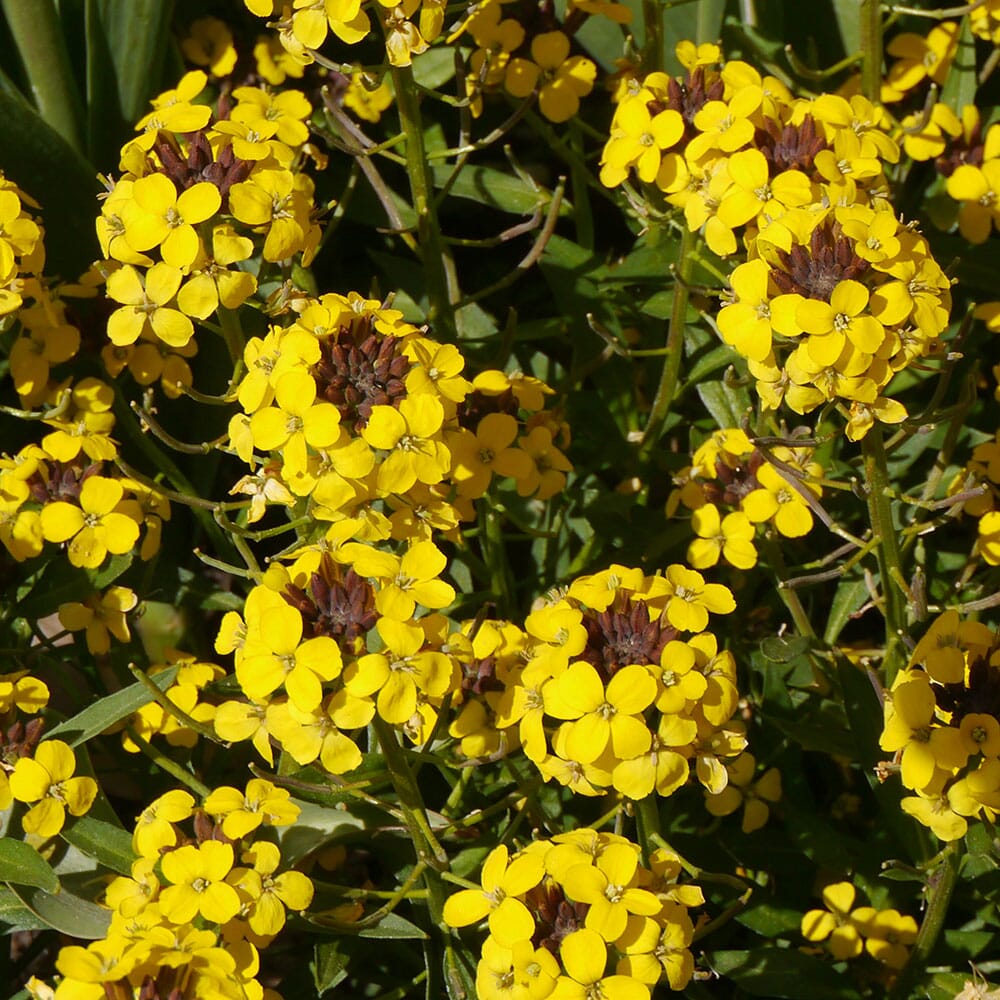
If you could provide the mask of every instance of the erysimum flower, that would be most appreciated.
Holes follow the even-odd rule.
[[[14,798],[24,803],[35,803],[23,817],[22,824],[25,832],[48,838],[58,834],[65,822],[67,812],[73,816],[81,816],[90,809],[98,790],[96,781],[88,776],[73,777],[77,762],[70,747],[60,740],[48,740],[38,745],[33,757],[23,757],[18,760],[10,777],[10,790]]]
[[[487,917],[491,934],[503,946],[510,947],[519,941],[529,940],[535,929],[535,921],[525,904],[514,897],[527,892],[539,884],[545,873],[541,857],[536,854],[521,854],[511,861],[506,846],[500,845],[491,852],[484,863],[481,876],[482,890],[470,889],[461,891],[449,897],[445,904],[443,914],[446,923],[453,927],[461,927],[478,922]]]

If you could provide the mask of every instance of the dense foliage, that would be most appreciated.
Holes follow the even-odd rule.
[[[997,273],[1000,220],[1000,0],[947,9],[847,3],[370,0],[3,0],[0,27],[0,639],[0,919],[7,936],[0,966],[12,1000],[269,1000],[316,997],[644,1000],[656,995],[812,998],[995,997],[1000,791],[1000,461]]]

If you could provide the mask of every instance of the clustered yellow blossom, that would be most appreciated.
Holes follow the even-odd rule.
[[[756,449],[744,431],[733,428],[715,431],[692,455],[692,464],[675,475],[676,488],[668,501],[667,514],[674,515],[680,504],[692,511],[691,526],[696,537],[688,547],[688,562],[698,570],[714,566],[722,559],[738,569],[748,569],[756,565],[757,555],[754,540],[757,525],[769,524],[784,538],[800,538],[811,530],[814,522],[811,506],[821,495],[822,466],[813,460],[813,448],[805,446],[777,446],[765,452]]]
[[[685,47],[678,50],[688,69],[683,81],[656,72],[627,90],[618,105],[602,159],[601,179],[608,187],[622,184],[632,172],[671,206],[683,211],[687,228],[701,233],[710,250],[723,258],[737,253],[741,233],[748,259],[732,270],[731,295],[716,319],[721,338],[746,360],[765,409],[789,408],[800,415],[832,402],[846,415],[851,440],[862,438],[875,422],[898,423],[907,416],[902,404],[882,394],[895,373],[932,352],[949,319],[950,282],[931,255],[925,238],[899,220],[887,199],[883,164],[899,161],[899,145],[889,136],[887,115],[863,98],[824,94],[812,100],[794,99],[782,84],[738,60],[714,68],[720,53],[708,46],[703,58]]]
[[[365,40],[372,32],[371,18],[360,0],[327,0],[318,3],[312,0],[244,0],[247,9],[276,28],[278,39],[292,62],[302,65],[314,62],[313,53],[324,45],[329,34],[349,46]],[[365,5],[381,23],[386,54],[392,66],[410,66],[413,56],[424,52],[444,29],[444,5],[436,0],[378,0],[377,4]]]
[[[1000,658],[997,635],[983,623],[962,619],[956,610],[941,613],[915,647],[906,670],[900,671],[885,699],[885,720],[879,746],[895,756],[882,767],[888,772],[897,771],[904,786],[916,794],[902,800],[901,807],[945,842],[960,839],[967,831],[970,819],[983,818],[992,823],[1000,807]]]
[[[962,512],[977,518],[977,540],[976,551],[989,566],[1000,565],[1000,491],[1000,432],[996,432],[993,440],[987,440],[975,446],[965,467],[950,485],[949,492],[961,505]],[[958,494],[967,497],[964,501]]]
[[[845,881],[827,885],[821,893],[826,909],[813,909],[804,914],[801,923],[801,932],[808,942],[822,943],[833,958],[839,961],[856,958],[866,953],[893,970],[902,969],[909,957],[909,948],[916,940],[918,928],[916,920],[893,909],[878,910],[870,906],[854,907],[856,891],[852,882]]]
[[[678,883],[681,866],[675,854],[661,848],[651,854],[648,867],[641,863],[639,846],[617,835],[584,828],[532,843],[511,855],[503,844],[493,850],[482,866],[481,887],[461,890],[449,897],[444,906],[444,921],[456,928],[487,921],[489,929],[475,978],[479,1000],[505,1000],[510,997],[605,997],[609,1000],[648,1000],[651,990],[661,981],[677,992],[685,988],[695,969],[690,949],[694,928],[688,910],[705,902],[699,886]]]
[[[522,372],[483,371],[470,382],[464,375],[465,360],[455,346],[438,344],[403,319],[400,312],[358,295],[329,294],[296,300],[294,322],[286,326],[273,325],[265,337],[249,339],[244,352],[246,372],[236,392],[243,411],[230,421],[231,445],[252,470],[233,490],[251,496],[251,521],[261,517],[268,502],[290,507],[296,516],[310,514],[334,559],[348,564],[359,557],[359,545],[343,547],[352,537],[367,542],[429,540],[436,531],[448,537],[459,522],[473,518],[472,502],[483,496],[495,478],[513,480],[520,495],[548,499],[564,486],[570,466],[557,444],[566,438],[563,424],[542,408],[550,388]],[[371,578],[392,577],[397,571],[384,560],[376,566],[370,553]]]
[[[472,639],[473,660],[464,667],[463,691],[469,699],[450,729],[466,755],[477,756],[520,748],[547,780],[554,780],[582,795],[598,795],[611,788],[632,799],[670,795],[688,782],[693,766],[698,781],[711,793],[722,792],[730,777],[725,764],[737,758],[746,746],[745,726],[733,717],[738,701],[735,661],[707,628],[710,614],[728,614],[736,608],[731,591],[719,584],[707,583],[697,571],[678,564],[650,577],[638,569],[619,566],[573,581],[563,597],[542,604],[526,618],[523,630],[508,623],[486,623]]]
[[[287,911],[304,911],[312,901],[313,887],[309,877],[283,864],[279,845],[260,836],[264,828],[292,825],[301,811],[287,791],[263,779],[251,779],[243,790],[227,786],[218,787],[199,805],[188,791],[177,789],[159,796],[137,816],[132,845],[136,855],[130,875],[115,878],[108,887],[102,904],[111,912],[108,934],[84,947],[73,945],[61,948],[55,965],[60,975],[55,997],[135,996],[179,994],[237,1000],[264,995],[256,977],[260,966],[259,953],[285,925]]]

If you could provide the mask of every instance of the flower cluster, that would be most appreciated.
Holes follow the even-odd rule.
[[[108,318],[107,334],[113,348],[106,352],[113,373],[128,365],[142,385],[148,384],[172,368],[180,383],[191,381],[184,357],[189,356],[195,321],[204,321],[221,310],[235,310],[257,291],[257,278],[242,266],[259,250],[266,262],[275,263],[300,255],[306,260],[318,244],[319,230],[313,219],[312,182],[297,166],[297,152],[308,139],[309,102],[295,89],[273,94],[256,87],[237,87],[214,118],[211,106],[195,102],[207,86],[207,74],[197,69],[186,74],[175,89],[159,96],[138,127],[142,134],[122,149],[123,174],[107,193],[97,225],[107,277],[107,296],[120,306]]]
[[[0,317],[8,316],[22,305],[25,283],[32,284],[32,277],[40,274],[44,259],[44,249],[42,241],[42,230],[27,208],[39,208],[33,201],[0,171]],[[34,282],[37,287],[37,277]]]
[[[362,7],[362,0],[340,0],[316,3],[311,0],[244,0],[246,7],[255,15],[268,19],[269,25],[277,29],[277,36],[291,63],[305,65],[313,62],[315,50],[321,49],[330,34],[347,45],[358,44],[372,33],[371,18]],[[392,66],[410,66],[413,56],[424,52],[442,32],[444,25],[444,5],[434,0],[381,0],[370,7],[381,23],[388,60]]]
[[[682,565],[670,565],[663,575],[645,576],[641,570],[616,565],[600,573],[575,580],[560,599],[545,603],[527,617],[523,631],[503,624],[480,628],[473,641],[474,660],[464,665],[463,689],[470,699],[450,729],[464,752],[477,753],[490,745],[520,747],[547,780],[555,780],[582,795],[598,795],[610,787],[636,801],[654,793],[667,797],[688,782],[693,761],[697,778],[709,792],[721,792],[729,780],[725,762],[737,757],[746,746],[743,724],[732,719],[738,701],[735,662],[707,629],[709,613],[728,614],[736,608],[731,592],[720,584],[707,583],[699,573]]]
[[[732,294],[718,315],[719,333],[748,363],[764,407],[773,410],[784,404],[800,415],[832,402],[848,416],[848,437],[857,441],[878,421],[895,424],[907,416],[902,404],[882,394],[894,374],[932,351],[949,318],[950,283],[934,260],[925,239],[898,219],[885,197],[884,164],[899,160],[899,147],[887,132],[887,117],[864,98],[825,94],[813,100],[794,100],[782,84],[735,60],[716,71],[717,47],[680,44],[678,54],[688,71],[682,82],[658,72],[635,84],[619,103],[602,160],[602,181],[611,187],[623,183],[631,171],[684,214],[688,229],[701,232],[709,248],[721,257],[737,253],[737,230],[742,230],[748,258],[730,274]]]
[[[532,843],[512,856],[504,845],[494,849],[483,864],[480,888],[461,890],[447,899],[443,917],[451,927],[464,927],[487,919],[490,933],[484,943],[476,981],[478,996],[486,1000],[517,995],[542,999],[549,996],[626,997],[645,1000],[657,983],[666,982],[672,990],[683,990],[693,975],[694,963],[690,950],[694,929],[688,910],[705,902],[701,890],[695,885],[678,883],[681,866],[676,856],[661,848],[650,856],[648,868],[641,863],[639,847],[622,837],[586,828]]]
[[[519,495],[548,498],[565,484],[569,464],[554,441],[562,436],[562,425],[542,409],[545,395],[551,392],[542,382],[520,373],[482,372],[471,383],[462,375],[466,361],[455,347],[434,342],[404,320],[400,312],[358,295],[329,294],[295,301],[296,319],[290,326],[272,326],[265,338],[250,338],[243,354],[247,371],[236,392],[243,411],[230,421],[230,438],[236,451],[256,472],[234,489],[260,499],[251,518],[261,516],[268,501],[285,505],[334,525],[326,531],[326,540],[339,545],[352,536],[370,540],[428,540],[435,529],[445,532],[473,516],[471,502],[484,495],[495,476],[514,479]]]
[[[577,8],[579,15],[557,27],[554,21],[540,24],[532,31],[514,17],[505,17],[500,0],[490,0],[477,6],[458,31],[449,37],[449,42],[467,31],[476,46],[469,60],[465,83],[473,114],[481,114],[484,94],[501,89],[513,97],[524,100],[537,92],[539,109],[545,118],[556,123],[566,122],[577,113],[581,98],[591,93],[597,72],[597,65],[581,54],[571,55],[573,31],[586,19],[582,7]],[[611,16],[611,11],[621,12],[621,19],[630,17],[631,12],[620,4],[606,4],[601,12]]]
[[[806,446],[778,446],[766,453],[756,449],[744,431],[735,428],[716,431],[692,454],[692,464],[675,475],[676,488],[667,505],[667,515],[673,515],[681,504],[692,512],[691,524],[696,537],[688,547],[688,561],[696,570],[715,566],[721,559],[738,569],[749,569],[758,562],[754,541],[756,525],[769,524],[784,538],[797,538],[806,535],[814,524],[811,505],[821,494],[822,466],[813,460],[813,449]]]
[[[971,819],[982,816],[992,822],[1000,808],[1000,659],[996,634],[980,622],[961,620],[957,611],[946,611],[936,619],[914,649],[907,669],[899,673],[885,700],[885,720],[879,746],[895,756],[883,766],[886,774],[897,770],[904,785],[916,794],[902,800],[902,809],[927,827],[941,840],[950,841],[964,837]]]
[[[893,970],[902,969],[909,957],[909,948],[916,940],[918,927],[913,917],[901,914],[897,909],[878,910],[870,906],[854,907],[856,891],[852,883],[846,881],[827,885],[821,893],[826,909],[809,910],[801,920],[801,932],[808,942],[823,943],[833,958],[839,961],[855,958],[866,953]]]
[[[291,869],[282,870],[281,849],[273,842],[257,836],[264,828],[292,825],[300,812],[287,791],[261,779],[252,779],[243,791],[226,785],[215,789],[198,807],[190,792],[171,790],[150,803],[137,818],[132,844],[137,856],[129,876],[117,877],[107,888],[103,905],[111,912],[108,934],[86,946],[63,946],[55,963],[61,977],[56,996],[88,996],[106,993],[118,997],[168,996],[172,992],[237,1000],[263,994],[257,979],[260,952],[285,925],[287,910],[304,911],[311,903],[314,888],[306,875]],[[192,822],[193,837],[181,827]]]

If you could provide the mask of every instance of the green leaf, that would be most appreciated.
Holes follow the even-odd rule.
[[[717,951],[706,956],[713,971],[732,980],[747,994],[781,1000],[856,1000],[858,994],[849,981],[826,962],[793,949],[756,948],[751,951]]]
[[[448,1000],[471,1000],[478,995],[475,980],[475,970],[468,950],[446,947],[443,964],[445,984]]]
[[[126,718],[153,700],[153,696],[141,682],[137,683],[103,698],[46,733],[45,738],[59,737],[74,748],[98,735],[114,724]],[[152,677],[153,683],[163,691],[174,681],[178,668],[174,666]]]
[[[350,955],[344,948],[344,940],[335,938],[321,941],[314,946],[312,969],[314,983],[318,994],[322,995],[336,986],[346,978]]]
[[[82,150],[82,106],[55,3],[51,0],[33,0],[29,3],[6,0],[3,5],[5,17],[29,80],[31,92],[41,117],[78,153]]]
[[[737,922],[749,928],[762,937],[772,938],[791,933],[798,933],[803,915],[799,910],[786,908],[767,903],[750,907],[735,917]]]
[[[3,172],[41,205],[41,218],[46,231],[46,273],[75,280],[100,253],[92,218],[98,212],[97,195],[100,188],[93,168],[21,98],[0,89],[0,144]]]
[[[860,52],[861,46],[860,21],[857,0],[833,0],[833,8],[843,44],[845,54],[852,54]]]
[[[413,57],[412,62],[413,78],[419,86],[432,90],[438,89],[451,80],[455,74],[455,54],[453,48],[446,46],[442,46],[429,49],[422,53]]]
[[[132,848],[132,839],[129,833],[120,827],[89,815],[70,820],[64,827],[60,835],[67,842],[105,867],[122,875],[131,875],[131,867],[137,856]]]
[[[173,5],[172,0],[88,0],[86,10],[88,96],[90,143],[95,161],[103,163],[114,154],[124,138],[131,134],[134,123],[149,110],[148,101],[161,90],[166,52],[171,48],[169,23]]]
[[[761,643],[760,649],[763,656],[772,663],[788,663],[805,653],[809,649],[811,642],[807,637],[791,635],[782,637],[772,636],[765,638]]]
[[[59,878],[48,863],[34,847],[17,838],[3,837],[0,841],[0,881],[13,884],[44,889],[50,892],[56,892],[60,887]]]
[[[959,973],[943,972],[934,975],[926,989],[926,997],[930,1000],[954,1000],[965,989],[970,985],[981,985],[975,981],[974,973],[969,972]],[[993,988],[987,984],[984,989],[989,990]]]
[[[419,927],[394,912],[388,914],[375,926],[366,928],[360,931],[359,936],[365,938],[388,939],[428,939],[427,933]]]
[[[870,597],[868,587],[863,579],[844,579],[839,583],[831,605],[823,638],[828,645],[833,645],[851,617],[865,602]]]
[[[351,813],[352,804],[345,798],[346,808],[332,808],[296,798],[294,802],[301,809],[296,824],[282,829],[279,835],[283,857],[289,865],[293,865],[320,846],[346,834],[355,833],[365,828],[365,820]],[[331,792],[335,793],[337,789],[331,785]]]
[[[745,388],[733,388],[721,382],[711,382],[696,386],[698,395],[720,429],[731,428],[739,428],[750,406],[749,394]]]
[[[111,916],[110,910],[66,892],[50,893],[40,889],[26,889],[22,891],[11,889],[13,893],[30,912],[43,921],[46,926],[78,939],[89,940],[98,940],[106,936]]]
[[[978,77],[976,63],[975,40],[972,33],[970,16],[966,14],[962,21],[957,43],[956,54],[940,97],[940,102],[948,105],[960,116],[965,105],[974,105],[978,84]]]
[[[0,885],[0,926],[6,934],[24,930],[42,930],[47,928],[47,924],[26,907],[10,888]]]
[[[548,206],[552,195],[543,188],[537,188],[516,175],[488,167],[464,166],[449,190],[450,195],[476,202],[507,213],[519,215],[531,215],[538,208]],[[433,166],[432,173],[434,186],[440,188],[447,182],[453,171],[452,166]],[[571,208],[565,198],[560,207],[560,215],[570,214]]]

